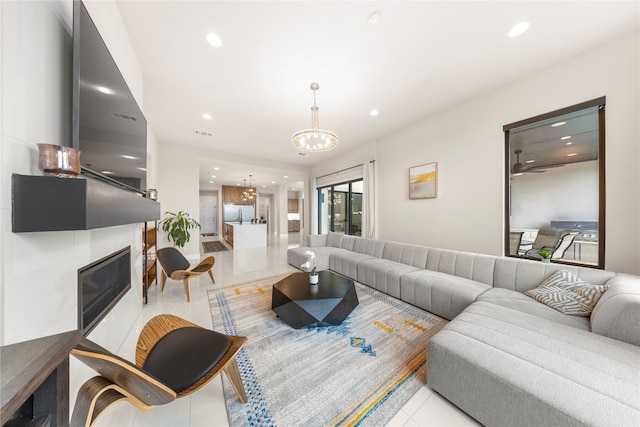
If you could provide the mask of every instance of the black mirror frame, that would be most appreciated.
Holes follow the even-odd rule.
[[[505,187],[504,222],[505,226],[504,233],[504,256],[517,257],[510,254],[510,190],[509,186],[510,172],[510,155],[509,134],[511,130],[519,127],[588,108],[598,106],[598,132],[599,136],[598,149],[599,188],[598,217],[598,262],[597,266],[586,264],[553,260],[554,263],[568,264],[603,269],[605,268],[606,224],[606,184],[605,180],[606,174],[605,163],[605,113],[606,97],[602,96],[582,103],[502,126],[505,138],[504,177]]]

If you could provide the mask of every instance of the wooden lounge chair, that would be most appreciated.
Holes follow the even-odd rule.
[[[100,374],[86,381],[79,390],[70,425],[74,427],[91,427],[100,415],[110,406],[120,401],[127,401],[139,409],[148,410],[155,406],[169,403],[178,398],[189,395],[205,385],[223,370],[243,404],[247,399],[235,356],[247,341],[246,337],[230,336],[198,326],[177,316],[162,314],[151,319],[142,330],[137,343],[135,364],[123,359],[85,338],[70,353]]]
[[[191,277],[196,277],[206,272],[208,273],[213,283],[215,284],[215,279],[213,273],[213,269],[215,262],[215,257],[211,256],[204,259],[194,267],[190,269],[190,263],[176,248],[172,247],[158,249],[156,254],[157,258],[160,263],[162,271],[161,282],[161,292],[163,292],[167,277],[183,282],[187,298],[187,302],[191,300],[190,293],[190,285],[189,281]]]

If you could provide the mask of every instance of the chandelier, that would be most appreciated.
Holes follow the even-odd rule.
[[[241,196],[244,202],[256,200],[255,199],[256,195],[256,193],[255,189],[251,186],[251,181],[252,175],[249,175],[250,179],[250,182],[249,187],[246,187],[246,179],[242,181],[244,181],[244,190]]]
[[[316,92],[319,88],[319,83],[312,83],[310,87],[314,94],[314,103],[311,109],[311,128],[299,131],[292,135],[291,141],[294,147],[301,151],[312,152],[319,152],[331,150],[336,147],[339,142],[337,135],[330,131],[318,128],[318,108],[316,104]]]

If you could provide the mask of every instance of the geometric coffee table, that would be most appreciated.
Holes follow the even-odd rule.
[[[352,280],[328,270],[319,271],[318,289],[312,293],[309,282],[309,273],[303,272],[293,273],[273,285],[272,300],[272,310],[285,322],[294,328],[298,328],[334,325],[339,325],[353,310],[359,304],[354,285]]]

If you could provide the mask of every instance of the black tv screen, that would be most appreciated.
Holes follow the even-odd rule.
[[[146,192],[147,126],[147,122],[82,1],[74,1],[73,72],[73,147],[81,151],[80,159],[83,173],[102,178],[113,184],[122,186],[130,190]]]

